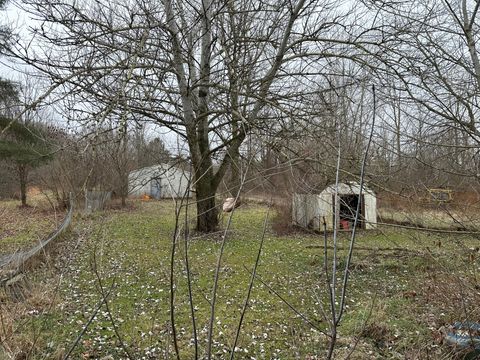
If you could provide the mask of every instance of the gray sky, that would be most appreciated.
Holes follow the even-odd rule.
[[[23,10],[17,7],[14,3],[9,2],[4,10],[0,11],[0,24],[7,25],[13,29],[15,33],[19,33],[26,38],[31,36],[28,27],[34,25],[35,20],[30,17],[30,15]],[[32,69],[28,65],[22,64],[15,60],[4,57],[0,57],[0,76],[7,79],[18,82],[23,83],[25,82],[26,73]],[[179,151],[179,147],[184,149],[185,146],[182,141],[179,142],[177,135],[165,129],[161,129],[153,126],[149,126],[147,131],[150,137],[160,137],[165,143],[167,149],[173,153],[184,152],[184,150]],[[60,115],[59,116],[59,122],[61,122]]]
[[[12,3],[8,3],[5,9],[0,12],[0,24],[9,26],[14,29],[15,32],[28,36],[28,23],[35,22],[25,12],[17,7]],[[10,59],[3,57],[0,60],[0,76],[16,81],[21,81],[24,71],[28,69],[23,65],[16,63]]]

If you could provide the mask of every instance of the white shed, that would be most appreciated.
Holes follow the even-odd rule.
[[[167,198],[176,198],[183,197],[187,190],[190,173],[187,171],[175,166],[170,165],[165,163],[139,169],[130,173],[129,176],[129,195],[135,197],[139,197],[146,195],[156,199]],[[189,191],[189,196],[191,196]]]
[[[294,194],[292,206],[292,219],[294,224],[319,231],[323,231],[323,217],[325,219],[327,230],[334,230],[335,209],[337,212],[338,229],[350,229],[353,225],[357,207],[360,201],[360,213],[358,227],[365,229],[375,229],[377,226],[377,218],[376,197],[375,193],[364,185],[360,197],[360,184],[352,182],[350,183],[339,183],[338,188],[334,185],[329,186],[319,194]],[[337,206],[334,206],[336,193],[338,194],[337,201]]]

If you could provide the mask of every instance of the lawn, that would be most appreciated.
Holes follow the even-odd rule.
[[[77,216],[70,238],[61,244],[61,249],[50,267],[37,271],[29,277],[34,285],[31,297],[21,306],[2,299],[2,312],[15,311],[10,330],[0,330],[3,344],[11,353],[15,348],[34,359],[62,358],[90,319],[102,298],[100,284],[105,292],[109,292],[108,307],[102,306],[75,348],[72,358],[100,358],[110,355],[115,359],[126,358],[119,336],[134,358],[155,359],[174,358],[169,312],[170,261],[174,223],[172,201],[137,202],[127,210],[112,210],[87,216]],[[438,342],[441,327],[457,320],[479,321],[479,240],[473,235],[451,235],[386,228],[359,234],[350,275],[345,315],[341,322],[336,358],[345,358],[356,343],[352,359],[451,358],[451,351]],[[328,339],[321,333],[329,327],[322,315],[327,303],[323,258],[322,235],[297,231],[284,235],[276,235],[270,227],[276,216],[272,210],[258,270],[236,351],[238,359],[324,359]],[[213,352],[218,359],[228,358],[259,246],[267,206],[246,203],[234,213],[221,267],[215,320]],[[216,261],[221,242],[221,235],[201,236],[193,234],[188,249],[200,354],[205,353],[210,305]],[[175,259],[175,320],[181,359],[192,359],[194,351],[184,257],[184,241],[180,236]],[[340,237],[339,266],[343,267],[347,236]],[[311,322],[307,323],[288,306],[287,302]],[[227,215],[221,222],[227,223]]]
[[[0,255],[12,253],[30,246],[35,243],[41,240],[52,231],[56,229],[63,219],[66,212],[53,209],[47,201],[42,195],[38,195],[29,200],[30,206],[21,208],[19,200],[0,201]]]
[[[382,208],[379,212],[380,222],[393,222],[410,226],[435,229],[469,231],[480,231],[480,213],[477,207],[470,207],[466,209],[459,208],[453,209],[444,206],[439,208],[429,209],[414,208],[408,209],[400,209]]]

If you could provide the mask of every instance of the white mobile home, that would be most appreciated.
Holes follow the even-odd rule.
[[[135,197],[140,197],[146,195],[152,198],[158,199],[165,198],[177,198],[185,196],[187,191],[190,177],[190,173],[187,171],[175,166],[171,165],[165,163],[139,169],[130,173],[129,176],[129,195]],[[188,196],[191,196],[190,191],[189,192]]]
[[[356,226],[365,229],[375,229],[377,226],[377,219],[376,196],[374,192],[364,186],[360,195],[360,184],[356,183],[339,183],[338,188],[334,185],[329,186],[319,194],[294,194],[292,206],[292,219],[294,224],[319,231],[323,231],[323,218],[325,221],[327,230],[333,230],[335,221],[335,210],[337,213],[337,226],[341,229],[350,229],[353,225],[357,208],[360,205],[359,221]],[[335,194],[337,193],[337,206],[335,206]]]

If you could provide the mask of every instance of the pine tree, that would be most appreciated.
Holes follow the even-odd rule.
[[[46,138],[46,132],[38,125],[27,124],[16,121],[6,117],[0,116],[0,132],[4,132],[0,139],[0,160],[8,161],[14,164],[17,172],[20,188],[22,207],[27,205],[26,193],[28,182],[28,178],[30,170],[52,159],[51,150]]]
[[[0,112],[0,150],[0,160],[5,160],[13,163],[17,171],[20,188],[22,205],[26,207],[26,190],[28,182],[28,177],[30,169],[38,166],[44,162],[51,159],[50,150],[45,138],[45,133],[39,126],[23,123],[15,119],[13,110],[18,106],[19,100],[19,90],[17,85],[13,82],[0,77],[0,103],[1,107]],[[0,55],[6,55],[12,34],[11,29],[4,25],[0,25]],[[0,0],[0,10],[4,9],[7,0]]]

